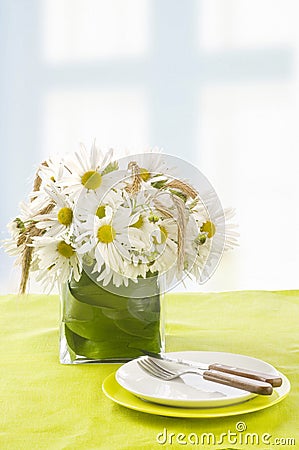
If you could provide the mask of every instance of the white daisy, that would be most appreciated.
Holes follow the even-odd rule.
[[[133,256],[132,260],[135,265],[140,261],[144,262],[146,260],[147,262],[151,261],[151,253],[155,250],[154,245],[154,239],[157,235],[159,240],[161,234],[158,226],[154,222],[150,221],[149,217],[144,213],[136,213],[131,216],[130,223],[128,230],[128,234],[130,242],[138,253]]]
[[[42,180],[44,186],[51,186],[53,183],[58,184],[60,183],[65,175],[67,175],[67,170],[65,166],[64,159],[60,155],[56,154],[50,157],[40,165],[38,173]]]
[[[153,236],[159,234],[159,229],[155,221],[159,219],[154,220],[153,210],[154,206],[153,200],[154,198],[154,193],[152,188],[149,190],[145,190],[143,186],[141,189],[134,197],[129,195],[125,190],[124,192],[125,206],[131,211],[129,228],[128,229],[130,240],[134,240],[136,244],[136,248],[147,253],[153,251]],[[135,257],[134,260],[136,264]]]
[[[125,277],[126,275],[126,267],[130,261],[130,254],[128,248],[131,246],[128,238],[128,227],[130,223],[130,210],[127,208],[119,207],[116,214],[113,214],[112,208],[106,207],[105,216],[100,218],[96,215],[89,217],[84,226],[88,230],[84,232],[77,238],[78,253],[82,255],[94,250],[95,262],[93,271],[99,273],[97,280],[100,281],[104,280],[104,285],[109,283],[114,272]]]
[[[201,283],[205,282],[214,272],[225,250],[234,248],[237,244],[237,239],[239,235],[235,230],[236,226],[227,222],[233,217],[234,211],[230,209],[223,211],[220,202],[213,192],[205,196],[205,204],[201,200],[192,208],[194,213],[193,218],[195,219],[198,229],[198,233],[196,237],[188,240],[186,249],[187,261],[187,270],[190,274],[194,275],[197,281]]]
[[[77,199],[81,192],[85,190],[98,190],[103,194],[107,192],[116,181],[115,174],[112,173],[117,169],[117,163],[111,162],[113,154],[113,149],[109,150],[105,155],[98,149],[96,148],[95,143],[92,146],[90,153],[88,153],[83,145],[81,145],[80,150],[72,155],[71,159],[65,162],[65,165],[70,174],[69,176],[65,176],[61,184],[66,193]]]
[[[33,245],[38,264],[39,271],[36,280],[42,282],[45,288],[52,289],[55,282],[64,283],[68,281],[73,276],[76,281],[79,281],[82,269],[81,264],[76,252],[74,245],[66,238],[56,238],[43,236],[41,237],[37,237],[33,239]]]
[[[238,240],[239,234],[236,230],[237,226],[229,222],[234,217],[234,210],[230,208],[223,210],[220,202],[215,193],[211,193],[205,195],[204,200],[199,201],[193,209],[194,216],[198,224],[201,233],[202,233],[209,239],[213,239],[213,247],[217,246],[217,251],[222,254],[223,250],[231,249],[238,245]]]
[[[21,235],[25,232],[28,225],[34,221],[34,218],[38,211],[42,209],[43,205],[39,198],[37,198],[32,201],[28,203],[20,202],[19,206],[20,210],[20,215],[16,218],[8,223],[7,227],[10,234],[10,238],[3,240],[3,246],[8,254],[17,257],[16,264],[17,265],[21,263],[21,259],[20,258],[25,246],[25,243],[23,239],[20,239]]]
[[[124,158],[119,161],[119,166],[123,168],[127,167],[130,175],[130,164],[133,160],[137,164],[142,184],[146,184],[146,189],[148,190],[152,187],[159,188],[165,184],[169,176],[175,176],[175,171],[173,168],[169,168],[166,160],[164,156],[159,149],[154,149],[147,153],[132,155],[128,158]]]
[[[20,260],[19,258],[22,253],[24,248],[24,244],[18,244],[19,236],[20,238],[21,233],[25,231],[25,224],[20,220],[22,219],[18,218],[7,224],[7,227],[10,234],[10,238],[8,238],[2,241],[3,246],[5,250],[10,256],[14,256],[18,258],[16,261],[16,265],[20,264]]]
[[[109,189],[104,196],[99,190],[91,190],[83,192],[76,203],[74,212],[75,220],[79,230],[80,230],[80,224],[86,222],[89,216],[96,216],[100,219],[106,216],[106,208],[109,207],[115,212],[120,207],[123,202],[123,198],[120,190]]]
[[[34,189],[29,195],[31,199],[41,198],[40,199],[44,204],[49,200],[44,188],[48,188],[54,185],[56,186],[56,188],[61,190],[61,187],[58,187],[62,181],[65,175],[66,171],[63,159],[58,155],[53,155],[42,163],[38,167],[34,184]]]
[[[159,275],[166,274],[166,276],[168,272],[168,279],[173,277],[176,269],[177,261],[177,254],[178,250],[177,241],[178,231],[176,221],[173,219],[165,219],[158,222],[157,223],[159,230],[158,234],[154,234],[154,241],[156,249],[156,257],[154,263],[150,267],[151,272],[155,272],[158,271]]]
[[[55,206],[51,209],[49,213],[35,216],[34,219],[37,223],[36,224],[37,229],[45,229],[47,232],[47,236],[56,237],[62,233],[70,233],[73,221],[73,213],[74,205],[72,201],[66,196],[59,192],[57,188],[54,185],[50,188],[44,188],[45,192],[47,195],[49,202],[54,204]]]
[[[198,224],[195,220],[191,215],[187,224],[186,232],[185,249],[185,255],[184,270],[185,274],[192,275],[198,282],[202,279],[207,260],[210,254],[211,240],[207,238],[206,234],[201,232],[198,226]]]

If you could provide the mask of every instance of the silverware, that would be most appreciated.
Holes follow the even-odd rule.
[[[137,359],[137,362],[140,367],[149,374],[166,381],[170,381],[183,375],[189,373],[199,374],[204,380],[211,381],[241,389],[254,393],[262,395],[271,395],[273,391],[273,387],[270,383],[230,374],[214,370],[203,370],[196,368],[187,368],[183,370],[171,368],[159,362],[159,360],[147,356]]]
[[[208,394],[210,396],[207,398],[213,398],[213,396],[216,396],[217,398],[222,397],[226,397],[227,395],[226,393],[213,389],[213,386],[210,388],[206,386],[199,385],[192,380],[187,379],[183,378],[185,379],[181,379],[187,386],[191,386],[194,389],[198,390],[204,394]],[[156,371],[154,367],[150,367],[151,363],[145,359],[137,359],[137,362],[141,368],[149,374],[155,377],[162,379],[161,376],[159,369],[159,367],[158,366]],[[175,376],[171,379],[174,379],[178,376]],[[147,363],[149,363],[148,367]]]
[[[154,354],[146,355],[158,361],[164,361],[174,363],[193,368],[203,370],[213,370],[226,373],[257,380],[271,384],[273,387],[277,387],[281,386],[282,382],[282,378],[278,376],[273,374],[269,374],[248,369],[216,363],[210,364],[204,364],[204,363],[186,360],[185,359],[175,358],[168,356]]]

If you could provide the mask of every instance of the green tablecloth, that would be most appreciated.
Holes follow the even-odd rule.
[[[65,366],[58,364],[58,349],[59,300],[57,296],[31,295],[21,299],[14,295],[0,297],[1,367],[0,404],[0,448],[17,450],[68,449],[112,449],[201,448],[213,449],[220,448],[273,448],[273,446],[225,445],[199,447],[189,444],[183,445],[174,442],[178,432],[188,436],[192,433],[200,434],[212,432],[217,436],[229,430],[236,431],[236,422],[243,421],[247,426],[247,431],[261,434],[268,433],[274,438],[282,439],[294,438],[297,444],[280,445],[281,448],[299,448],[299,295],[299,291],[270,292],[266,291],[248,291],[242,292],[207,294],[190,293],[186,294],[170,294],[166,297],[167,307],[167,351],[194,350],[205,350],[241,353],[263,359],[274,365],[288,377],[292,386],[290,395],[280,403],[268,409],[246,415],[215,419],[180,419],[149,415],[124,408],[105,397],[101,390],[102,381],[119,366],[110,364]],[[160,445],[155,437],[165,428],[176,435],[172,445]]]

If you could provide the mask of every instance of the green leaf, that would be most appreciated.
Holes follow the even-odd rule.
[[[26,228],[26,227],[24,223],[21,219],[17,217],[17,218],[14,219],[15,224],[16,222],[16,227],[20,230],[20,234],[21,233],[25,232]]]
[[[102,172],[102,173],[100,174],[105,175],[119,169],[119,166],[117,161],[112,161],[114,162],[110,162]]]
[[[155,277],[146,280],[140,279],[137,284],[129,286],[128,291],[121,291],[130,294],[140,295],[145,286],[145,281],[149,282],[150,291],[155,291],[155,295],[143,298],[123,297],[107,291],[95,283],[83,272],[81,278],[78,282],[73,280],[64,286],[62,293],[63,309],[63,318],[65,334],[69,348],[77,355],[99,359],[120,359],[137,357],[149,351],[159,353],[161,349],[160,324],[160,297],[157,293],[157,281]]]
[[[159,189],[163,188],[167,181],[168,180],[161,180],[157,181],[153,181],[151,184],[154,188]]]
[[[140,278],[137,283],[130,281],[128,287],[123,286],[119,288],[118,287],[119,295],[115,294],[116,287],[108,285],[106,288],[101,287],[98,283],[95,282],[83,271],[80,279],[77,283],[74,279],[68,284],[72,295],[79,301],[92,305],[104,307],[121,309],[122,305],[124,309],[127,309],[127,299],[151,297],[160,293],[157,283],[157,279],[155,275],[151,274],[146,279]]]
[[[187,195],[180,191],[172,189],[169,189],[170,192],[174,195],[175,195],[180,198],[185,202],[187,201]]]
[[[122,358],[124,353],[130,357],[135,357],[136,351],[129,349],[121,347],[123,346],[116,339],[112,340],[95,341],[88,339],[83,338],[75,333],[65,324],[65,334],[67,342],[76,355],[83,356],[89,359]]]
[[[159,353],[160,349],[159,339],[157,338],[150,342],[146,341],[143,339],[137,339],[123,340],[119,339],[119,335],[110,336],[109,339],[98,341],[94,341],[90,339],[87,339],[75,333],[65,323],[65,334],[67,342],[76,355],[84,356],[84,357],[92,359],[112,359],[135,358],[144,354],[148,351]]]

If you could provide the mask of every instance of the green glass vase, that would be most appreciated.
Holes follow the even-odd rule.
[[[83,271],[79,281],[72,280],[60,286],[61,308],[60,344],[60,363],[65,364],[116,362],[124,362],[149,353],[160,354],[164,352],[164,313],[163,296],[160,292],[158,280],[155,276],[144,279],[139,279],[137,283],[130,282],[128,287],[121,287],[118,291],[114,288],[112,292],[96,283]]]

